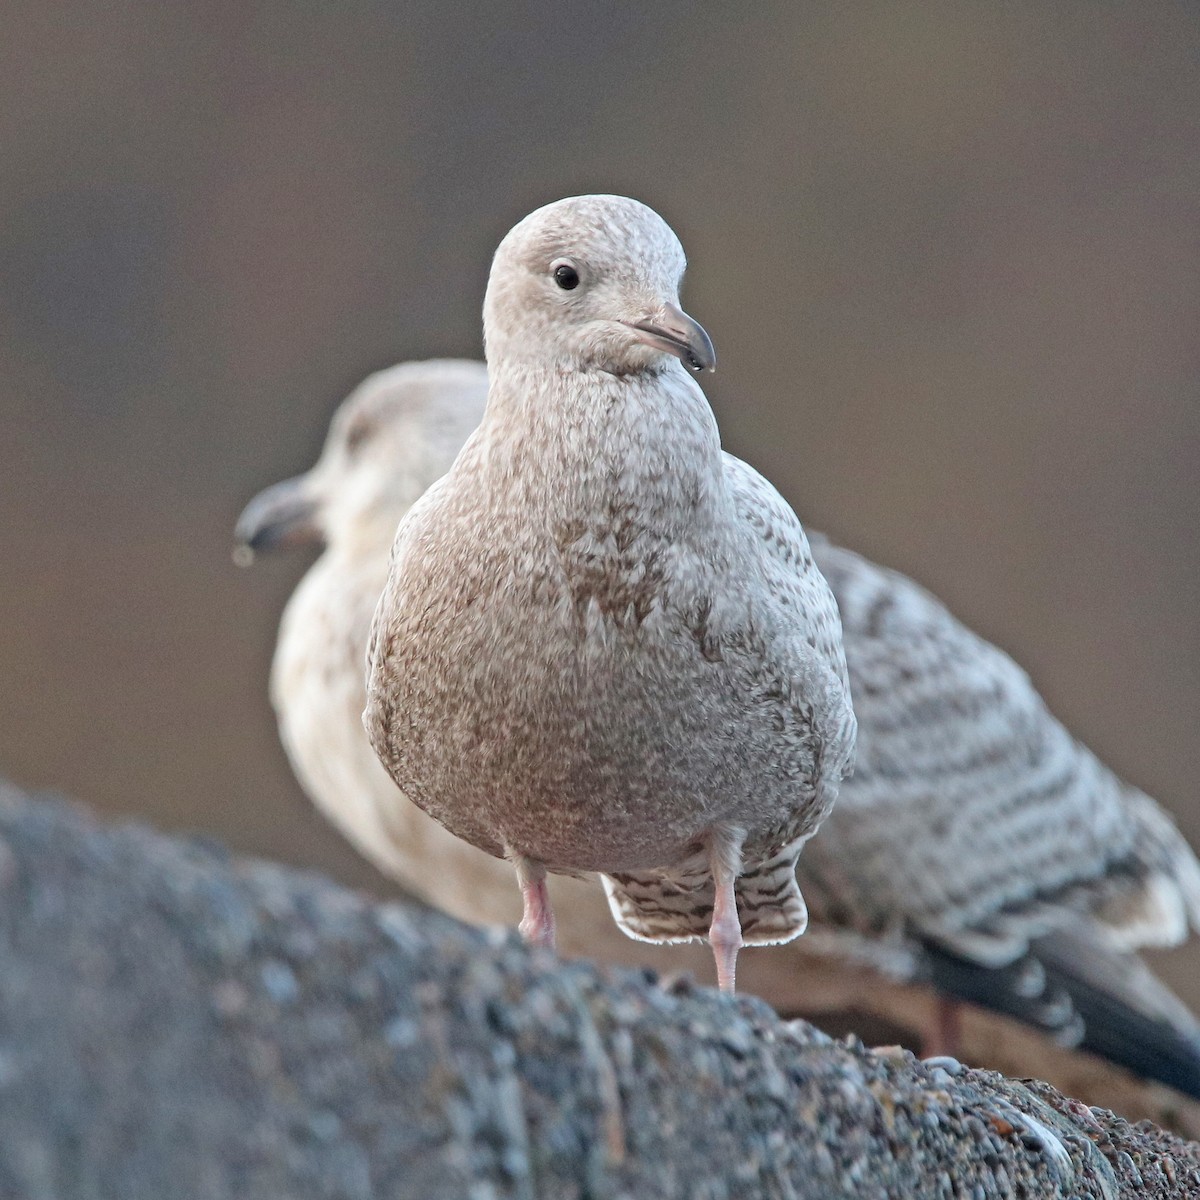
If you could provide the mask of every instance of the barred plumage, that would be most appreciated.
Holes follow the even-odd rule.
[[[804,857],[799,873],[815,919],[875,936],[898,927],[981,964],[1001,966],[1023,955],[1033,940],[1082,920],[1096,923],[1119,950],[1178,943],[1200,922],[1200,866],[1170,820],[1154,802],[1116,777],[1051,715],[1026,675],[1009,657],[965,628],[931,595],[910,580],[813,534],[813,553],[840,601],[852,690],[862,731],[855,774],[843,787],[838,809]]]

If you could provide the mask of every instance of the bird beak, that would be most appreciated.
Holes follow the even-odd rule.
[[[636,321],[623,322],[633,330],[638,340],[677,357],[694,373],[715,370],[716,356],[711,339],[702,326],[674,304],[666,303],[649,317]]]
[[[259,493],[246,506],[236,522],[234,560],[241,566],[251,565],[256,554],[277,549],[318,543],[322,535],[316,521],[317,505],[307,489],[308,478],[302,475],[277,483]]]

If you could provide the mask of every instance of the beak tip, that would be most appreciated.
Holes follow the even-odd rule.
[[[248,567],[263,555],[278,549],[308,544],[321,539],[317,516],[318,507],[305,489],[306,476],[300,476],[271,486],[253,497],[236,520],[233,532],[233,562],[240,567]]]
[[[633,331],[638,339],[679,359],[690,373],[697,375],[715,370],[716,353],[709,335],[700,324],[672,302],[666,302],[653,315],[639,320],[627,320],[623,322]]]

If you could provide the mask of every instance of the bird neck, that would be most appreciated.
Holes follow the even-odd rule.
[[[519,489],[526,503],[538,495],[560,515],[577,509],[581,514],[631,509],[666,532],[680,522],[689,522],[723,494],[721,447],[715,419],[701,390],[682,368],[618,376],[599,371],[582,372],[525,364],[491,366],[489,398],[479,433],[493,484]]]

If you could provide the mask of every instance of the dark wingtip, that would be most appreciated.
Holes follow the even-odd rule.
[[[926,943],[924,947],[928,981],[942,994],[974,1004],[1036,1028],[1061,1045],[1075,1046],[1084,1038],[1084,1030],[1070,993],[1049,977],[1042,963],[1029,954],[1001,967],[985,966],[961,957],[936,944]]]
[[[1142,1078],[1165,1084],[1192,1098],[1200,1099],[1200,1037],[1180,1028],[1165,1019],[1148,1014],[1039,951],[996,969],[966,960],[933,943],[924,944],[927,981],[940,993],[1015,1019],[1038,1030],[1062,1046],[1085,1050]]]
[[[1124,1068],[1141,1077],[1163,1083],[1188,1096],[1200,1100],[1200,1038],[1177,1028],[1168,1021],[1142,1013],[1093,984],[1054,965],[1047,965],[1047,974],[1052,983],[1069,994],[1082,1022],[1084,1033],[1079,1047]]]

